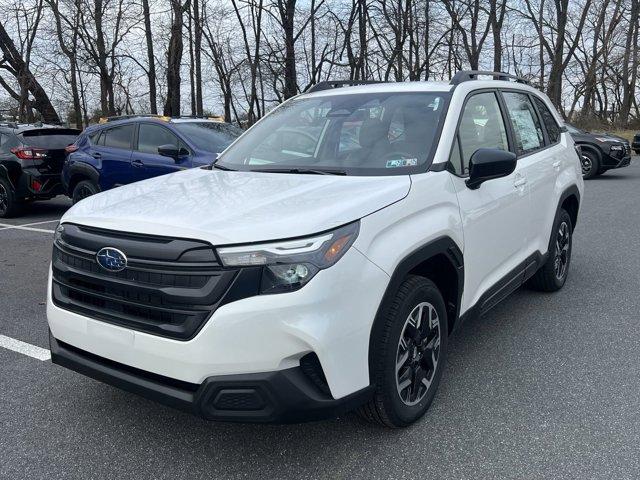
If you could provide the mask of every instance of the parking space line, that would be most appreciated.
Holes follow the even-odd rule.
[[[54,230],[43,229],[30,227],[25,225],[16,225],[6,224],[0,223],[0,231],[7,230],[19,230],[32,231],[44,233],[54,233]],[[33,226],[40,222],[32,224]],[[49,222],[41,222],[44,223],[51,223]]]
[[[34,345],[2,335],[0,335],[0,347],[20,353],[42,361],[47,361],[51,359],[50,351]]]

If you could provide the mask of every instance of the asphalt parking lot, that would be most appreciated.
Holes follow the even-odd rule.
[[[484,317],[468,322],[452,340],[446,373],[432,408],[421,422],[409,429],[393,431],[371,426],[353,414],[331,421],[297,425],[252,425],[209,423],[102,384],[44,361],[0,347],[0,479],[38,478],[381,478],[640,478],[640,182],[640,158],[635,156],[631,166],[588,182],[583,206],[574,239],[574,251],[568,283],[563,290],[550,296],[522,289]],[[0,334],[46,349],[48,342],[44,301],[53,227],[70,203],[63,198],[32,205],[22,218],[0,221]]]

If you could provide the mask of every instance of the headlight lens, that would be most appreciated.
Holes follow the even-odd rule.
[[[226,267],[250,267],[263,266],[261,285],[261,293],[276,293],[297,290],[306,284],[321,270],[329,267],[336,263],[346,252],[351,246],[357,237],[359,229],[359,222],[355,222],[337,229],[311,237],[293,240],[262,244],[219,248],[217,252]]]
[[[54,232],[54,242],[57,243],[61,243],[62,241],[62,236],[64,232],[64,227],[62,224],[58,224]]]
[[[622,151],[624,148],[624,146],[622,145],[611,145],[610,150],[613,151]]]

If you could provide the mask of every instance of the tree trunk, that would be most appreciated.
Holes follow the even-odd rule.
[[[149,4],[149,0],[142,0],[146,42],[148,66],[147,69],[147,74],[149,86],[149,92],[150,114],[158,114],[157,105],[156,74],[155,60],[154,51]]]
[[[194,20],[194,45],[195,67],[195,83],[196,105],[196,115],[204,115],[203,104],[202,79],[201,49],[202,51],[202,38],[203,34],[202,21],[200,14],[200,4],[199,0],[193,0]]]
[[[171,0],[172,16],[171,34],[169,44],[167,58],[167,93],[166,102],[164,108],[164,115],[173,116],[179,116],[181,107],[180,89],[181,85],[180,66],[181,68],[181,59],[183,52],[182,32],[183,28],[183,7],[180,0]]]
[[[0,46],[4,59],[11,67],[17,80],[19,81],[20,85],[25,87],[26,91],[33,96],[33,100],[29,101],[31,107],[35,108],[41,115],[44,121],[50,123],[60,123],[60,119],[47,94],[35,77],[31,72],[6,31],[2,23],[0,23]]]

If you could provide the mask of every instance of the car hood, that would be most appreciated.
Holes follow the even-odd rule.
[[[592,133],[593,136],[599,138],[606,139],[607,142],[613,142],[628,143],[628,140],[622,137],[608,133]]]
[[[361,218],[402,199],[408,194],[411,183],[410,176],[389,176],[367,177],[246,172],[192,169],[124,186],[92,196],[76,204],[61,219],[61,223],[73,223],[111,230],[206,240],[215,245],[235,244],[279,239],[308,235],[333,228]]]

